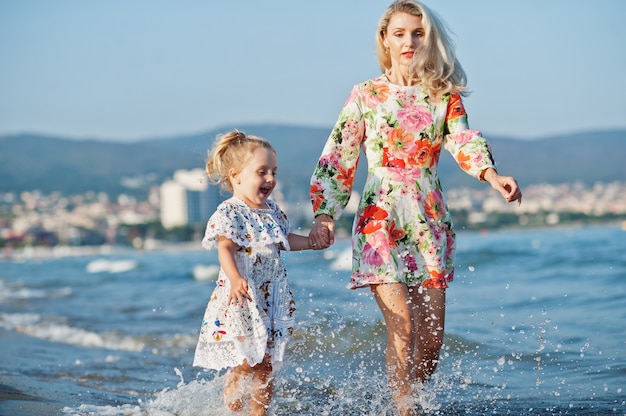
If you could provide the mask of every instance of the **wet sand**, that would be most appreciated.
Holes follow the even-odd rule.
[[[4,384],[0,384],[0,415],[5,416],[39,416],[58,415],[62,414],[62,405],[51,403],[46,399],[28,394],[9,385]]]
[[[28,360],[28,367],[32,367],[33,361],[37,361],[39,366],[47,366],[54,365],[54,349],[46,351],[50,343],[27,336],[16,332],[0,328],[0,416],[40,416],[63,415],[62,409],[68,404],[69,386],[62,380],[51,381],[39,378],[35,375],[27,376],[20,374],[11,374],[6,372],[6,363],[11,362],[12,368]],[[39,352],[33,355],[34,351]]]

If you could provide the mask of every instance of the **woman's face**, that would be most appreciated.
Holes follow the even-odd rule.
[[[421,17],[402,12],[398,12],[391,16],[383,42],[384,46],[388,48],[391,60],[392,68],[407,67],[411,64],[415,51],[419,48],[423,40],[424,30],[421,21]]]

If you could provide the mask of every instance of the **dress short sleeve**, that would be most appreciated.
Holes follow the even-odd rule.
[[[236,244],[243,247],[256,247],[274,244],[282,244],[286,250],[290,250],[287,237],[289,233],[289,224],[286,216],[272,200],[267,201],[268,209],[257,209],[251,208],[241,201],[233,197],[219,205],[216,211],[210,218],[207,224],[202,244],[204,248],[209,250],[217,247],[218,237],[224,237],[230,239]]]

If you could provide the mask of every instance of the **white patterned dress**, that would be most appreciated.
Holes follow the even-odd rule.
[[[243,364],[244,358],[250,366],[260,363],[266,353],[271,354],[273,369],[278,369],[283,360],[285,348],[294,326],[295,303],[288,283],[286,270],[280,254],[281,249],[289,250],[288,240],[289,224],[286,216],[272,200],[267,201],[268,209],[251,208],[237,198],[233,197],[222,203],[208,221],[202,244],[205,249],[217,248],[218,237],[225,237],[233,241],[238,247],[235,253],[236,263],[240,274],[248,280],[249,291],[252,301],[245,301],[243,306],[228,304],[231,283],[221,268],[215,288],[210,298],[203,318],[193,364],[194,366],[218,370]]]

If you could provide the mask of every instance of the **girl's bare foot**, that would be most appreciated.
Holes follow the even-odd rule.
[[[233,368],[228,370],[225,376],[226,377],[224,391],[224,401],[227,407],[233,412],[239,412],[243,410],[244,404],[242,396],[242,389],[239,383],[242,376],[237,370]]]
[[[227,402],[227,407],[233,412],[241,412],[243,409],[243,400],[240,398],[238,398],[234,400],[228,403]]]

